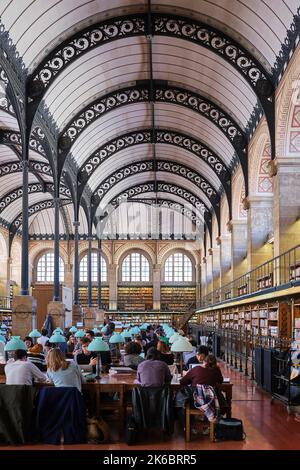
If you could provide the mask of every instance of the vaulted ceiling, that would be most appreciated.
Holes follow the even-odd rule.
[[[11,53],[10,62],[23,63],[31,125],[37,129],[31,135],[29,158],[30,162],[29,195],[31,234],[53,233],[53,191],[58,178],[60,184],[61,212],[61,232],[71,234],[75,207],[85,201],[79,212],[82,236],[88,231],[86,217],[91,205],[93,216],[125,192],[147,203],[152,198],[184,205],[188,200],[200,218],[210,225],[213,211],[219,219],[221,194],[225,194],[231,211],[231,175],[238,164],[242,166],[247,193],[247,146],[253,114],[266,115],[274,152],[274,96],[276,63],[299,6],[299,0],[143,0],[2,0],[0,4],[1,25],[0,38]],[[19,120],[12,98],[17,92],[13,74],[3,69],[0,63],[0,221],[20,230],[22,223],[21,213],[22,177],[20,163],[22,148]],[[41,117],[46,114],[57,137],[53,160],[40,144],[44,137]],[[74,203],[74,183],[79,195]],[[66,175],[72,166],[74,174]]]

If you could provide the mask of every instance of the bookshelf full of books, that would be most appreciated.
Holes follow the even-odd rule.
[[[167,311],[185,311],[195,309],[196,303],[196,288],[193,286],[161,286],[161,309]]]
[[[153,309],[153,286],[118,285],[118,311],[148,311]]]
[[[84,307],[88,305],[88,288],[85,286],[80,286],[79,289],[79,304]],[[102,305],[105,310],[108,310],[109,306],[109,287],[107,286],[102,286],[101,291]],[[92,304],[93,306],[97,306],[98,302],[98,287],[93,285],[92,290]]]

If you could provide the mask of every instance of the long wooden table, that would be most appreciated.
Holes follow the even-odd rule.
[[[111,375],[107,374],[103,374],[100,379],[89,382],[83,384],[83,390],[89,393],[94,399],[96,416],[100,416],[102,410],[119,410],[121,420],[123,421],[125,414],[126,407],[128,403],[126,395],[126,392],[130,392],[134,387],[139,386],[136,382],[136,373],[130,374],[117,374]],[[224,383],[217,386],[225,395],[228,406],[226,414],[227,417],[231,417],[232,391],[233,383]],[[101,394],[108,393],[114,394],[118,392],[118,400],[108,401],[101,399]],[[174,391],[178,390],[181,386],[178,380],[173,379],[171,383],[171,387]],[[36,385],[40,387],[47,386],[51,386],[52,384],[39,382]],[[0,374],[0,383],[5,383],[5,376]]]

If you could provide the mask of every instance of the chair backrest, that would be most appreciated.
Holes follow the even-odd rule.
[[[132,396],[133,414],[135,421],[140,429],[159,428],[164,432],[169,434],[173,433],[174,427],[173,404],[173,397],[171,389],[168,385],[163,387],[135,387],[132,392]]]

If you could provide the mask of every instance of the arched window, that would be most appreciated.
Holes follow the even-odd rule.
[[[86,255],[81,259],[80,263],[79,274],[79,281],[82,282],[87,282],[88,278],[88,255]],[[92,252],[91,257],[91,281],[94,282],[98,282],[98,254],[94,252]],[[107,267],[105,259],[101,256],[101,278],[102,282],[107,282]]]
[[[37,268],[37,282],[54,282],[54,253],[48,252],[42,256],[38,261]],[[64,263],[61,257],[59,257],[59,281],[62,282],[64,281]]]
[[[164,276],[166,282],[192,282],[193,278],[193,272],[192,263],[188,256],[178,252],[173,254],[168,257],[165,263]]]
[[[150,274],[149,263],[146,257],[139,253],[132,253],[126,257],[123,261],[122,268],[122,281],[133,282],[146,282],[150,280]]]

